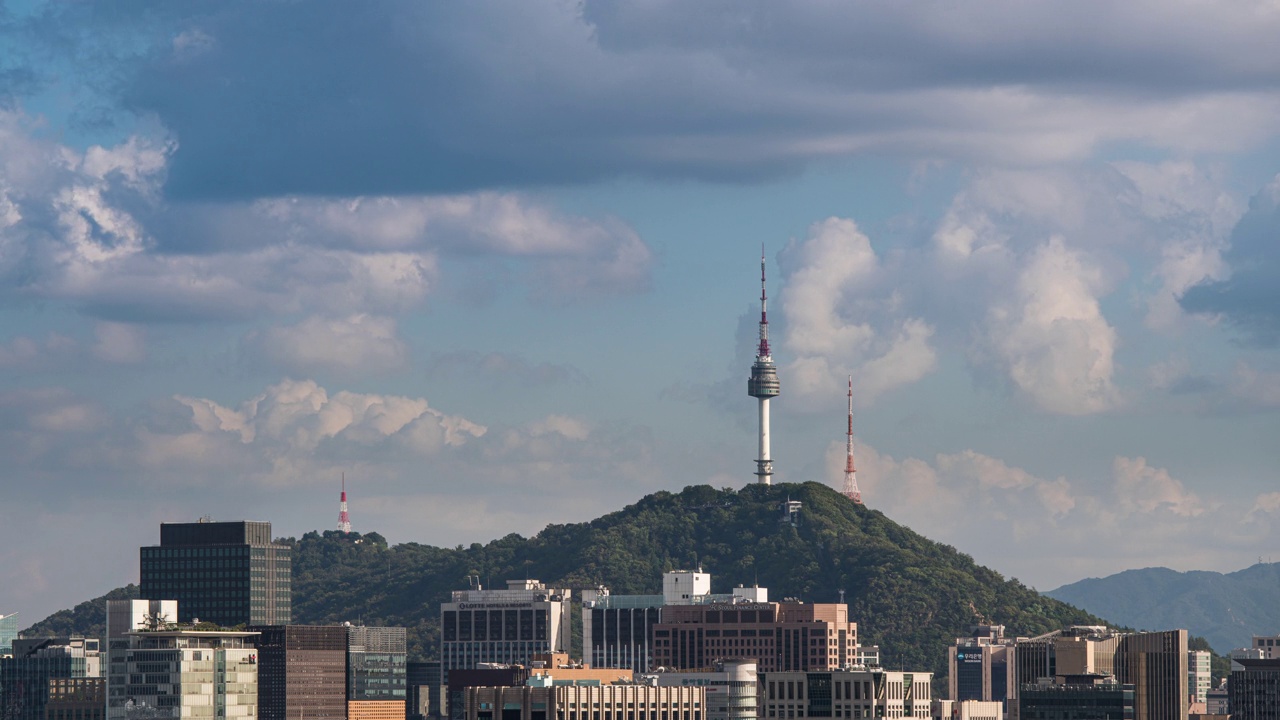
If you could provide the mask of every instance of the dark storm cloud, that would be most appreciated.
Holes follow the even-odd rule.
[[[60,48],[76,44],[74,27],[92,40],[95,63],[105,66],[102,47],[115,45],[114,71],[99,71],[101,84],[137,114],[155,114],[179,141],[166,192],[187,198],[254,197],[292,193],[338,195],[457,191],[583,181],[627,175],[747,180],[795,170],[813,158],[880,148],[926,155],[996,153],[1019,158],[1077,156],[1102,139],[1133,138],[1178,144],[1188,128],[1152,128],[1170,104],[1206,94],[1270,93],[1280,78],[1280,49],[1273,41],[1280,19],[1243,5],[1078,2],[886,3],[653,2],[640,3],[491,0],[469,3],[386,0],[358,3],[319,0],[314,2],[118,3],[62,6],[30,24],[31,34],[52,37]]]
[[[1231,247],[1223,256],[1232,270],[1228,280],[1206,283],[1190,288],[1181,299],[1182,306],[1189,312],[1220,314],[1243,330],[1252,342],[1265,347],[1280,346],[1280,260],[1280,177],[1251,200],[1249,210],[1231,233]]]

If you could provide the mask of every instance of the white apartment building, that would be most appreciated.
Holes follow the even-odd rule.
[[[1203,703],[1207,702],[1207,695],[1211,685],[1211,671],[1210,667],[1211,653],[1207,651],[1188,651],[1188,690],[1191,696],[1190,702]]]
[[[256,651],[249,643],[257,632],[203,631],[172,629],[142,629],[127,634],[128,648],[119,648],[111,654],[107,690],[107,720],[148,720],[164,718],[196,718],[212,720],[248,720],[257,717],[258,677]]]

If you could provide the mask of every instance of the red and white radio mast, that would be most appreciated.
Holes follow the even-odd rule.
[[[852,421],[853,417],[852,388],[852,379],[849,375],[848,388],[848,413],[847,436],[847,456],[843,494],[856,504],[862,505],[861,494],[856,481],[856,472],[854,463]]]
[[[338,530],[345,534],[351,532],[351,522],[350,524],[345,487],[345,471],[342,475],[342,489],[340,497],[340,510],[339,515]]]

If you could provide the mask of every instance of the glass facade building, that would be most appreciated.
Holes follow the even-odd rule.
[[[18,613],[11,613],[9,614],[0,614],[0,656],[6,655],[12,653],[12,642],[17,638],[18,632]]]
[[[1134,716],[1134,685],[1111,684],[1047,684],[1023,685],[1019,695],[1020,717],[1024,720],[1132,720]]]
[[[282,625],[291,622],[291,548],[271,542],[270,522],[236,522],[165,523],[161,525],[161,545],[140,548],[140,595],[146,599],[179,601],[179,622],[208,621],[226,627],[242,625]]]
[[[13,641],[13,655],[0,658],[0,717],[4,720],[44,720],[51,701],[51,688],[60,687],[59,680],[86,679],[100,679],[99,640],[79,638],[44,638]]]

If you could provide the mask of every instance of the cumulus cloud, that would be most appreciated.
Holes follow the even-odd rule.
[[[393,318],[356,314],[341,318],[309,317],[294,325],[272,327],[250,336],[249,345],[260,351],[267,360],[292,372],[308,374],[320,371],[333,371],[346,374],[379,374],[403,369],[408,361],[409,350],[397,333],[397,323]]]
[[[1054,413],[1083,414],[1107,410],[1118,402],[1118,393],[1112,382],[1114,369],[1113,358],[1117,341],[1116,333],[1103,316],[1097,298],[1102,286],[1102,274],[1075,252],[1068,249],[1060,238],[1054,238],[1036,250],[1018,279],[1013,303],[995,306],[989,313],[988,338],[995,353],[1006,364],[1011,381],[1041,407]]]
[[[588,295],[635,292],[646,289],[653,259],[648,247],[631,228],[614,219],[593,220],[562,214],[522,195],[495,192],[437,197],[282,198],[218,203],[173,203],[160,199],[175,145],[132,138],[111,148],[93,146],[82,153],[31,134],[21,115],[0,110],[0,276],[10,296],[67,302],[98,318],[115,322],[194,321],[233,321],[320,312],[336,318],[355,312],[387,316],[418,308],[437,285],[442,257],[520,263],[537,281],[528,284],[531,297],[562,300]],[[105,326],[118,351],[125,341],[123,325]]]
[[[801,402],[819,402],[843,385],[844,375],[854,375],[856,399],[866,404],[889,390],[914,382],[934,370],[937,356],[929,341],[934,329],[925,321],[899,311],[887,274],[865,234],[849,219],[831,218],[813,225],[806,240],[791,243],[783,253],[785,284],[780,301],[785,325],[784,350],[794,357],[785,370],[791,396],[798,396]]]

